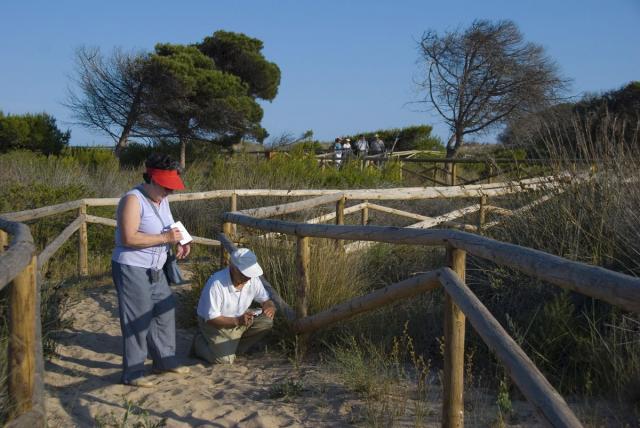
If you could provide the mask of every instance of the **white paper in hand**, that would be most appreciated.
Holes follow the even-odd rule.
[[[185,227],[181,222],[182,221],[177,221],[170,226],[171,229],[177,228],[180,232],[182,236],[182,239],[181,239],[179,244],[184,245],[192,241],[193,239],[189,233],[187,231]]]

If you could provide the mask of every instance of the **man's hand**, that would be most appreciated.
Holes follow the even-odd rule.
[[[238,324],[241,325],[246,326],[248,327],[252,325],[254,316],[253,312],[249,311],[247,311],[242,315],[238,317],[237,316]]]
[[[273,320],[274,317],[276,312],[276,308],[274,303],[270,300],[268,300],[262,304],[263,312],[266,316]]]
[[[176,255],[176,259],[183,259],[187,257],[189,255],[190,251],[190,244],[186,244],[184,245],[178,244],[177,247]]]

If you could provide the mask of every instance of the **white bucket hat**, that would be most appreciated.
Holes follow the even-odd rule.
[[[251,278],[259,277],[264,273],[257,261],[257,257],[253,252],[246,248],[239,248],[230,255],[230,262],[245,276]]]

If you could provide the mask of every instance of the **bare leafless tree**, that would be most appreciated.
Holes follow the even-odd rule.
[[[138,126],[141,118],[148,78],[146,69],[147,55],[142,53],[128,53],[115,49],[110,57],[104,57],[98,48],[79,47],[76,51],[75,90],[70,88],[66,105],[72,110],[74,118],[80,125],[103,132],[112,138],[116,144],[115,151],[117,157],[126,146],[130,137],[149,137],[150,135]]]
[[[426,93],[424,102],[431,104],[450,127],[451,135],[447,143],[447,157],[455,157],[463,144],[465,135],[487,130],[504,122],[509,116],[525,111],[530,111],[558,99],[568,82],[559,76],[555,63],[548,58],[541,46],[525,41],[517,26],[511,21],[494,22],[479,20],[466,29],[445,33],[442,37],[433,31],[424,33],[419,44],[420,58],[424,63],[424,79],[418,84]]]

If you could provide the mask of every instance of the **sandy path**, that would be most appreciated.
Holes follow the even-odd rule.
[[[178,329],[178,355],[192,370],[188,376],[169,374],[152,377],[158,385],[154,388],[135,388],[119,384],[121,357],[121,343],[115,291],[111,285],[87,290],[86,296],[65,315],[73,318],[73,327],[60,334],[57,339],[60,344],[57,357],[46,363],[47,412],[50,427],[85,427],[114,424],[123,418],[127,401],[149,413],[147,418],[130,414],[129,422],[137,421],[154,423],[166,418],[166,426],[253,427],[348,426],[349,405],[344,405],[350,398],[341,386],[324,383],[321,392],[307,387],[301,397],[293,397],[290,403],[285,398],[273,399],[270,387],[294,376],[293,366],[282,356],[272,353],[261,353],[239,358],[234,366],[209,366],[198,360],[187,357],[192,331]],[[306,386],[314,375],[313,367],[302,367]]]

